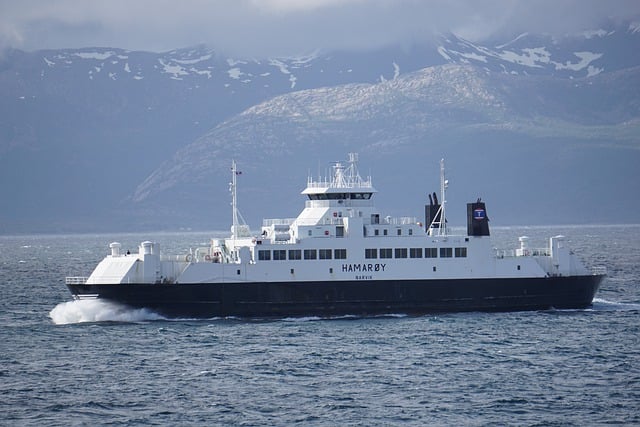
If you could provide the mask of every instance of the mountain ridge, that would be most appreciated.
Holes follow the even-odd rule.
[[[489,71],[472,66],[445,65],[429,68],[402,76],[395,80],[374,84],[356,84],[301,91],[279,96],[250,108],[214,129],[181,150],[152,174],[136,189],[130,200],[135,204],[166,200],[174,188],[193,188],[193,194],[213,194],[215,199],[224,198],[223,189],[202,183],[222,182],[232,158],[240,160],[242,166],[253,171],[268,188],[274,186],[279,180],[276,167],[270,169],[260,165],[278,164],[277,158],[295,159],[301,152],[311,158],[331,154],[334,158],[351,150],[393,158],[393,164],[401,164],[400,156],[407,152],[423,152],[428,140],[456,140],[466,151],[475,139],[495,138],[492,147],[508,144],[510,140],[526,139],[520,150],[534,150],[536,142],[548,139],[573,141],[565,144],[565,151],[569,145],[580,150],[597,150],[606,141],[605,147],[634,152],[640,151],[638,118],[640,111],[636,102],[640,85],[634,85],[640,76],[640,69],[626,70],[617,72],[633,82],[635,91],[627,92],[626,105],[632,121],[593,120],[587,125],[571,120],[575,113],[568,110],[565,118],[556,113],[562,109],[563,97],[556,99],[557,105],[546,115],[526,117],[519,115],[512,105],[512,92],[526,92],[530,77],[505,75],[497,77]],[[610,75],[595,79],[590,77],[587,86],[578,81],[566,81],[565,87],[591,90],[610,80]],[[193,207],[198,203],[183,195],[180,203]],[[252,210],[269,201],[262,200],[250,206]],[[348,143],[338,143],[334,137],[343,137]],[[556,90],[556,80],[547,82]],[[294,186],[289,186],[289,194],[295,194]],[[196,209],[207,209],[206,203]],[[631,128],[621,132],[620,126]],[[225,147],[232,140],[234,147]]]
[[[448,33],[425,45],[393,46],[362,52],[315,52],[307,56],[253,60],[230,58],[203,45],[161,53],[131,51],[114,48],[63,49],[31,52],[7,51],[0,58],[0,195],[6,202],[0,210],[0,231],[93,229],[97,227],[147,227],[146,218],[137,224],[132,220],[148,209],[140,204],[126,205],[136,199],[136,189],[179,151],[212,132],[218,126],[235,126],[240,139],[270,141],[272,154],[284,149],[278,145],[288,137],[301,140],[322,133],[325,143],[336,147],[334,159],[342,158],[349,149],[349,138],[376,140],[378,149],[408,145],[416,136],[397,136],[398,130],[416,128],[419,135],[457,140],[473,138],[475,132],[503,132],[534,138],[552,138],[556,135],[624,147],[634,144],[638,124],[637,105],[629,101],[639,85],[636,79],[640,58],[632,54],[640,48],[640,33],[623,26],[597,31],[593,35],[553,40],[543,35],[531,35],[492,44],[471,43]],[[418,87],[380,93],[379,88],[397,86],[406,75],[425,69],[446,70],[448,66],[466,66],[489,76],[489,92],[471,79],[455,90],[445,85],[424,86],[433,93],[419,105],[426,113],[414,127],[406,113],[415,110]],[[369,97],[369,105],[351,93],[333,106],[309,103],[307,90],[315,90],[316,100],[345,89],[343,85],[362,85],[359,90]],[[249,123],[243,119],[268,105],[276,109],[271,121]],[[348,122],[349,98],[358,99],[362,128]],[[281,134],[276,127],[282,124],[277,108],[295,113]],[[242,152],[229,140],[219,147],[224,158]],[[314,118],[303,132],[293,126],[306,115]],[[521,78],[516,88],[503,83],[510,75]],[[520,119],[519,123],[501,121],[500,117],[516,114]],[[324,122],[341,118],[347,122],[327,127]],[[590,66],[602,71],[587,78]],[[173,222],[167,212],[166,224],[186,221],[184,217]],[[434,81],[448,78],[445,74],[433,75]],[[476,102],[484,96],[494,96],[483,104]],[[576,56],[574,52],[592,52],[591,56]],[[279,101],[276,97],[303,92]],[[380,121],[390,123],[389,128],[378,126]]]

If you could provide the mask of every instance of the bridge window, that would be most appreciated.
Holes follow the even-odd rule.
[[[366,200],[371,199],[372,193],[323,193],[319,194],[309,194],[308,196],[310,200],[345,200],[349,199],[358,200]]]
[[[362,199],[366,200],[371,198],[372,193],[350,193],[351,199],[355,199],[357,200]]]

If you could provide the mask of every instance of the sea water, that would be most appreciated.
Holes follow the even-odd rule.
[[[133,252],[141,241],[151,238],[159,242],[164,252],[181,253],[209,242],[210,233],[164,233],[156,235],[41,235],[0,237],[0,421],[4,425],[412,425],[640,425],[640,226],[520,227],[492,229],[496,247],[516,248],[519,235],[529,235],[531,247],[544,246],[548,237],[561,234],[588,266],[606,266],[608,273],[591,309],[503,313],[474,313],[366,318],[255,320],[223,319],[197,320],[167,320],[148,310],[132,310],[100,301],[73,301],[64,285],[64,276],[86,276],[108,252],[108,244],[116,239]]]

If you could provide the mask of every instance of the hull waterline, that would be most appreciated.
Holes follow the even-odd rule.
[[[590,306],[603,278],[600,274],[584,276],[530,278],[418,280],[392,281],[287,282],[183,284],[68,284],[68,288],[76,299],[99,299],[123,304],[133,308],[146,308],[168,318],[211,318],[215,317],[272,318],[311,316],[326,317],[346,315],[367,316],[390,314],[408,314],[413,315],[433,313],[480,311],[484,312],[559,309],[584,309]]]

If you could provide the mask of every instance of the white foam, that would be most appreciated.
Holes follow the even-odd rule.
[[[291,317],[283,318],[282,321],[287,322],[306,322],[317,321],[322,320],[322,318],[318,316],[310,316],[306,317]]]
[[[67,324],[91,322],[103,322],[107,321],[126,322],[136,322],[152,320],[161,320],[165,318],[147,309],[134,309],[114,303],[108,302],[101,300],[78,300],[61,303],[51,310],[49,316],[55,324]]]
[[[606,300],[598,298],[593,299],[593,309],[600,311],[640,311],[640,303],[627,303],[611,301]]]

